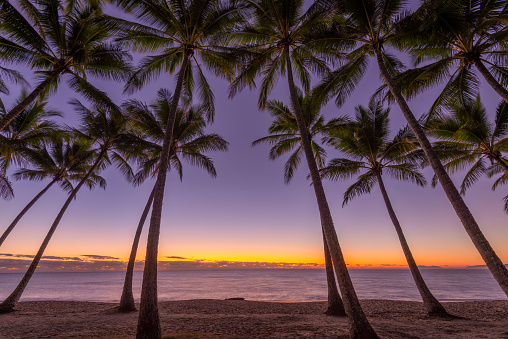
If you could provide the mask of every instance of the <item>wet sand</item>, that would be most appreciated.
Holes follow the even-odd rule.
[[[292,303],[245,301],[241,300],[189,300],[163,302],[159,304],[162,330],[166,338],[327,338],[348,338],[347,318],[325,316],[326,302],[300,302]],[[496,301],[450,302],[443,303],[449,313],[462,318],[450,320],[438,319],[426,317],[421,302],[375,300],[362,300],[362,304],[370,322],[381,338],[508,338],[508,300]],[[8,339],[13,338],[134,338],[138,312],[122,314],[116,312],[116,304],[88,302],[38,301],[36,302],[21,302],[13,313],[0,315],[0,338]]]

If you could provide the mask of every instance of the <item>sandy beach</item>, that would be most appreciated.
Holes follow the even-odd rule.
[[[327,316],[323,314],[326,302],[306,302],[288,303],[233,300],[189,300],[160,302],[160,310],[163,332],[166,338],[342,338],[348,338],[347,322],[345,318]],[[435,319],[426,317],[421,303],[404,301],[363,300],[362,304],[368,317],[378,334],[384,338],[508,338],[508,301],[447,302],[443,304],[450,313],[461,318],[450,320]],[[18,338],[134,338],[138,313],[120,314],[115,311],[116,304],[89,302],[38,301],[38,302],[21,302],[13,313],[0,315],[0,337],[5,339]]]

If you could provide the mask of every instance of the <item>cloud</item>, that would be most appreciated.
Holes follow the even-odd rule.
[[[36,256],[32,255],[16,254],[0,254],[0,256],[8,257],[21,258],[32,258],[32,259]]]
[[[319,268],[323,268],[323,265],[312,263],[297,263],[275,262],[248,262],[238,261],[216,260],[217,261],[198,259],[196,260],[179,261],[174,260],[166,261],[159,261],[158,266],[159,270],[163,271],[186,270],[234,270],[257,269],[298,269]]]
[[[86,257],[91,259],[100,260],[119,260],[119,258],[109,256],[93,255],[81,255],[82,257]]]
[[[99,261],[85,261],[78,258],[80,260],[52,260],[42,259],[39,263],[37,270],[37,272],[98,272],[121,271],[125,271],[126,263],[119,261],[107,261],[103,260]],[[30,264],[32,260],[20,259],[0,259],[0,273],[24,273]]]
[[[78,257],[69,257],[51,256],[43,256],[42,259],[53,260],[61,260],[65,261],[69,260],[74,261],[82,261],[84,260]]]
[[[165,258],[172,259],[177,259],[186,260],[187,258],[179,256],[168,256]]]

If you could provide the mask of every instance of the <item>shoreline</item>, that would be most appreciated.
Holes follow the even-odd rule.
[[[323,314],[326,308],[326,302],[321,301],[303,302],[276,302],[236,300],[193,299],[195,300],[166,301],[158,303],[163,333],[171,338],[342,338],[348,338],[347,318],[327,316]],[[462,318],[453,320],[430,318],[426,316],[421,302],[371,299],[363,299],[361,302],[368,319],[381,338],[508,338],[508,300],[442,302],[449,313]],[[117,303],[65,301],[25,301],[19,303],[15,312],[0,315],[0,337],[5,339],[38,338],[133,338],[135,335],[138,312],[122,314],[116,312]]]

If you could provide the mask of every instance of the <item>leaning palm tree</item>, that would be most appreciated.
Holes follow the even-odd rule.
[[[508,152],[508,104],[502,101],[497,108],[494,125],[490,124],[485,110],[478,96],[474,102],[464,105],[455,104],[450,106],[450,115],[441,114],[429,121],[426,126],[429,132],[439,140],[436,145],[444,150],[443,155],[450,160],[444,165],[448,172],[453,173],[460,169],[469,168],[461,184],[461,194],[465,194],[466,190],[470,187],[483,175],[488,174],[490,166],[486,165],[485,160],[489,161],[490,165],[497,164],[508,175],[508,159],[502,154]]]
[[[321,74],[327,71],[326,60],[333,56],[335,47],[341,47],[329,38],[330,34],[324,34],[329,11],[318,2],[304,12],[304,0],[284,0],[280,1],[260,0],[244,1],[251,5],[246,15],[249,19],[240,32],[233,34],[234,41],[240,45],[244,45],[247,52],[239,55],[246,62],[230,86],[230,94],[234,95],[247,86],[253,86],[256,78],[261,77],[259,103],[261,107],[265,105],[269,94],[280,76],[287,75],[291,102],[301,139],[301,142],[311,177],[321,218],[321,224],[335,269],[349,323],[350,337],[355,338],[377,338],[362,309],[351,281],[335,230],[325,193],[319,173],[309,134],[306,128],[295,82],[293,72],[297,75],[305,90],[309,90],[310,85],[311,71]]]
[[[41,100],[30,104],[17,116],[12,120],[0,134],[0,165],[4,170],[8,168],[12,165],[18,166],[24,164],[24,152],[31,148],[41,146],[45,142],[63,133],[59,126],[53,119],[62,116],[60,112],[53,110],[47,108],[47,101]],[[0,118],[4,118],[7,113],[4,109],[0,107]],[[26,97],[26,93],[22,93],[18,101],[18,103],[23,101]]]
[[[100,7],[90,2],[63,0],[18,0],[16,5],[4,0],[0,5],[0,57],[3,61],[23,64],[37,70],[40,82],[26,98],[21,101],[0,120],[0,132],[32,102],[42,94],[55,90],[62,76],[66,79],[68,86],[85,97],[91,99],[99,99],[112,109],[114,105],[105,93],[99,90],[86,80],[87,75],[116,80],[127,79],[130,75],[128,63],[130,56],[117,45],[108,41],[117,31],[117,27],[113,24],[101,21],[99,17],[102,13]]]
[[[343,206],[356,197],[370,192],[377,182],[380,189],[390,217],[395,228],[410,270],[423,301],[424,306],[428,315],[433,316],[447,317],[449,315],[441,304],[433,295],[427,286],[414,259],[402,229],[389,198],[382,177],[385,173],[398,180],[410,181],[422,187],[426,185],[426,180],[419,171],[419,165],[423,155],[410,129],[406,128],[399,131],[393,139],[389,140],[389,109],[384,109],[379,102],[371,102],[368,108],[360,106],[356,107],[355,120],[345,126],[329,130],[326,141],[349,158],[337,158],[330,161],[328,165],[321,170],[321,175],[325,178],[336,180],[350,179],[357,176],[357,181],[348,188],[344,194]]]
[[[266,109],[272,116],[274,120],[268,130],[271,135],[258,139],[251,144],[254,146],[263,143],[273,145],[269,154],[271,160],[274,160],[290,152],[292,152],[285,164],[284,169],[284,181],[287,185],[293,177],[295,171],[301,161],[304,152],[294,112],[280,101],[271,100],[266,104]],[[303,97],[303,93],[299,92],[298,99],[301,107],[306,130],[312,143],[312,147],[316,161],[319,167],[324,166],[324,161],[326,154],[324,149],[315,140],[316,136],[330,128],[331,124],[325,124],[324,118],[320,113],[320,105],[308,94]],[[323,232],[325,265],[327,278],[328,294],[328,308],[325,313],[329,315],[345,316],[344,306],[342,300],[338,291],[330,255],[328,247],[326,243],[325,235]],[[335,124],[340,123],[336,119]]]
[[[474,71],[475,68],[492,88],[508,103],[508,70],[507,66],[508,58],[506,52],[508,45],[508,34],[506,1],[481,0],[477,1],[465,0],[432,0],[426,2],[414,13],[407,20],[411,22],[413,32],[418,32],[410,45],[410,53],[415,56],[416,66],[425,62],[424,66],[409,70],[397,77],[402,94],[412,98],[425,89],[436,85],[445,82],[444,88],[432,106],[430,113],[438,112],[448,104],[458,102],[463,105],[474,100],[479,84],[478,78]]]
[[[212,160],[202,152],[211,151],[226,151],[228,144],[222,137],[216,134],[205,134],[206,120],[206,112],[203,106],[192,106],[177,110],[172,142],[170,147],[168,171],[175,169],[178,173],[181,181],[183,176],[182,159],[193,165],[204,168],[212,177],[216,177],[216,171]],[[137,100],[131,100],[125,103],[124,107],[133,123],[133,127],[142,137],[146,142],[140,164],[140,168],[134,176],[134,184],[139,185],[149,177],[156,177],[159,168],[166,124],[172,100],[171,92],[162,88],[158,93],[156,102],[149,106]],[[155,190],[153,188],[144,209],[137,227],[128,263],[124,285],[119,307],[119,312],[130,312],[136,310],[132,290],[132,283],[135,261],[140,238],[143,227],[153,202]]]
[[[148,237],[137,334],[137,338],[162,338],[157,302],[157,259],[159,234],[165,183],[169,161],[170,146],[180,97],[183,89],[190,97],[195,85],[201,99],[207,110],[208,118],[212,119],[214,111],[214,97],[203,70],[204,66],[219,76],[230,77],[234,70],[231,66],[236,59],[224,59],[223,46],[228,43],[227,37],[237,24],[240,18],[236,4],[217,0],[203,0],[185,1],[169,0],[165,1],[143,0],[114,0],[117,4],[128,12],[138,16],[143,23],[122,22],[126,30],[121,39],[125,44],[139,52],[160,53],[143,59],[134,76],[127,84],[127,90],[136,90],[163,72],[171,74],[178,70],[178,74],[168,117],[156,184]],[[113,20],[118,23],[120,19]]]
[[[62,138],[53,140],[49,145],[44,145],[38,148],[25,149],[23,153],[24,159],[31,166],[28,168],[22,168],[13,173],[16,180],[25,179],[35,181],[39,181],[47,179],[52,179],[22,210],[10,224],[0,237],[0,247],[7,237],[12,231],[20,220],[28,211],[54,184],[58,184],[64,191],[71,193],[73,189],[72,182],[81,180],[86,173],[87,165],[82,161],[88,150],[83,144],[66,141]],[[92,173],[85,183],[88,187],[93,187],[95,183],[99,182],[101,178]]]
[[[508,270],[484,236],[480,228],[442,164],[427,137],[421,125],[412,112],[395,81],[394,76],[400,71],[401,63],[392,55],[387,52],[387,47],[406,48],[414,41],[413,31],[404,26],[404,19],[399,20],[403,10],[403,1],[397,0],[344,0],[338,3],[337,9],[346,16],[338,16],[333,26],[333,33],[341,40],[354,44],[346,56],[347,62],[338,69],[325,78],[317,89],[326,97],[337,95],[337,102],[342,103],[353,90],[366,72],[369,57],[375,57],[383,81],[396,101],[420,145],[455,211],[476,248],[504,292],[508,295]]]
[[[89,155],[82,160],[88,167],[84,176],[74,188],[62,207],[53,223],[28,269],[21,281],[15,289],[0,305],[0,313],[12,312],[15,306],[22,294],[34,272],[46,248],[70,203],[73,201],[81,187],[85,184],[92,175],[98,171],[105,168],[109,164],[115,162],[117,166],[123,173],[128,175],[131,171],[130,167],[121,155],[124,153],[130,156],[137,155],[136,143],[137,139],[130,131],[128,119],[119,111],[107,111],[97,107],[90,109],[84,106],[78,101],[72,102],[77,112],[82,116],[82,122],[80,128],[75,130],[76,137],[86,145],[94,144],[97,146],[85,154]],[[105,187],[105,181],[100,179],[99,183],[101,187]]]

